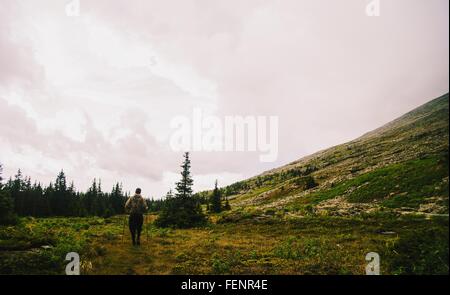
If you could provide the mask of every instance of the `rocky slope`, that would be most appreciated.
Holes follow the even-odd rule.
[[[427,103],[393,121],[350,142],[321,151],[279,168],[268,171],[258,176],[236,183],[224,188],[224,193],[228,195],[234,210],[257,210],[266,214],[298,215],[315,214],[340,215],[351,215],[386,210],[402,213],[409,212],[421,212],[427,214],[448,214],[448,189],[449,97],[448,93]]]

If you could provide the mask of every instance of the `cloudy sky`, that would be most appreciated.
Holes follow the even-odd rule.
[[[79,189],[86,189],[94,177],[101,178],[104,190],[109,190],[115,181],[122,181],[127,191],[142,186],[145,195],[159,197],[171,187],[178,177],[181,152],[171,149],[170,139],[174,131],[169,123],[177,116],[192,116],[193,109],[198,108],[218,118],[226,116],[279,116],[278,156],[275,162],[260,162],[259,152],[193,152],[192,160],[196,190],[212,187],[216,178],[224,185],[284,164],[321,149],[353,139],[448,91],[449,67],[449,0],[379,0],[379,16],[368,16],[366,8],[370,0],[272,0],[223,1],[201,0],[80,0],[79,15],[75,9],[66,9],[71,0],[50,0],[30,1],[2,0],[0,4],[0,162],[4,167],[4,178],[14,175],[18,168],[33,178],[48,184],[62,168]]]

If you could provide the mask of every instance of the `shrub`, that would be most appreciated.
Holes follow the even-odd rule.
[[[189,197],[185,198],[181,197],[175,197],[170,199],[166,200],[163,209],[158,217],[155,221],[155,225],[159,227],[186,228],[204,225],[207,222],[200,206],[194,198]]]
[[[287,239],[279,244],[274,250],[275,256],[280,258],[297,260],[307,258],[311,258],[319,256],[322,252],[324,247],[325,247],[320,240],[316,239],[298,239],[292,236]]]
[[[230,270],[230,266],[228,262],[223,260],[216,254],[214,254],[211,259],[212,269],[215,274],[221,274],[228,273]]]

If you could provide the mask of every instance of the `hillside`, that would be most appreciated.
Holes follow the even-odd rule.
[[[208,213],[208,225],[186,229],[157,227],[155,220],[161,212],[146,214],[141,246],[132,246],[127,228],[127,215],[118,215],[104,218],[91,216],[85,217],[21,217],[15,225],[0,225],[0,274],[64,274],[67,262],[65,258],[68,252],[78,252],[81,258],[81,274],[354,274],[365,274],[367,264],[366,253],[375,252],[381,256],[380,274],[448,274],[448,234],[448,174],[449,100],[446,94],[418,108],[390,123],[351,142],[330,148],[247,180],[223,188],[224,193],[230,197],[231,210],[218,213]]]
[[[224,193],[228,195],[234,211],[228,213],[229,219],[238,212],[262,216],[275,215],[286,216],[319,214],[326,215],[349,215],[388,210],[400,213],[413,212],[427,214],[448,214],[448,197],[449,193],[448,182],[449,96],[446,94],[423,105],[395,120],[350,142],[321,151],[279,168],[271,170],[252,178],[236,183],[224,188]]]

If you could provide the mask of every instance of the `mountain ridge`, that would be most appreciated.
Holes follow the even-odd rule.
[[[317,213],[345,215],[345,214],[362,213],[383,209],[387,206],[400,212],[407,211],[434,214],[448,213],[448,130],[449,94],[447,93],[424,104],[391,121],[348,142],[327,148],[277,168],[272,169],[255,176],[227,186],[222,189],[235,210],[267,211],[268,209],[296,215],[304,215],[312,212]],[[388,182],[394,180],[399,182],[397,189],[388,185],[386,190],[381,187],[373,188],[373,199],[367,196],[362,200],[358,200],[352,190],[356,190],[360,196],[368,194],[358,186],[376,183],[382,186],[384,181]],[[408,178],[411,173],[416,174],[415,180],[427,187],[427,191],[401,180],[401,177]],[[329,193],[342,185],[348,186],[345,190],[334,193]],[[362,183],[358,182],[361,177],[370,178],[372,174],[373,178]],[[428,188],[431,184],[441,188],[434,191]],[[420,172],[431,173],[434,178],[430,179]],[[395,204],[389,202],[389,198],[397,199]],[[344,183],[355,180],[355,185]],[[377,173],[388,174],[381,178]],[[403,199],[397,195],[406,195]]]

